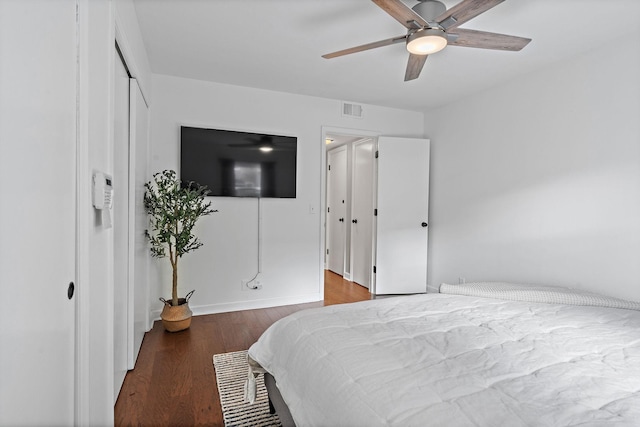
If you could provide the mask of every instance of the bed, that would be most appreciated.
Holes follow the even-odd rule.
[[[440,293],[389,298],[311,309],[295,313],[273,324],[248,351],[250,367],[246,398],[252,399],[255,376],[264,374],[274,379],[286,409],[296,426],[567,426],[640,425],[640,303],[559,288],[526,286],[501,283],[476,283],[464,285],[441,285]]]

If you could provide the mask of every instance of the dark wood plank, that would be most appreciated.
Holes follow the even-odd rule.
[[[354,302],[370,299],[369,291],[360,285],[344,280],[340,275],[326,271],[325,276],[325,293],[323,302],[300,304],[256,310],[250,310],[193,317],[190,329],[176,333],[165,332],[160,322],[155,323],[153,329],[146,334],[138,358],[135,370],[128,372],[115,407],[115,426],[223,426],[223,421],[212,360],[214,354],[248,349],[270,325],[281,318],[300,310],[328,305]]]

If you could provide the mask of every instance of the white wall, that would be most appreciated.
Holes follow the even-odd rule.
[[[342,118],[339,101],[206,82],[160,75],[153,75],[154,100],[151,110],[151,173],[179,166],[179,129],[181,124],[234,130],[292,135],[298,138],[297,199],[263,199],[263,274],[259,277],[263,287],[260,291],[241,290],[241,281],[251,279],[257,271],[257,199],[212,198],[213,206],[218,212],[200,220],[196,231],[205,246],[182,257],[179,272],[179,291],[182,296],[192,289],[196,290],[190,304],[196,314],[308,301],[319,300],[322,274],[320,249],[321,245],[321,171],[324,153],[322,142],[322,126],[358,129],[398,136],[419,137],[423,136],[423,114],[373,106],[364,106],[364,119]],[[158,296],[168,297],[170,290],[169,262],[161,258],[155,265],[151,287],[151,307],[159,311],[161,307]],[[310,214],[310,205],[315,208],[316,214]]]
[[[640,33],[635,32],[597,49],[426,114],[425,127],[432,142],[429,284],[434,290],[442,282],[457,283],[460,276],[468,281],[499,280],[580,287],[616,296],[640,300],[640,81]]]

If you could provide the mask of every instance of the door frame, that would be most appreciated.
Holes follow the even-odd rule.
[[[91,251],[92,234],[94,227],[94,213],[92,208],[91,193],[92,164],[90,134],[93,128],[89,123],[94,114],[91,107],[96,101],[89,96],[92,86],[96,84],[90,81],[89,72],[96,59],[89,60],[89,48],[95,44],[90,38],[90,25],[93,21],[89,4],[91,0],[76,0],[77,61],[76,65],[77,95],[76,115],[77,119],[76,149],[76,210],[77,214],[76,227],[76,317],[75,425],[88,425],[97,419],[105,420],[106,414],[113,411],[112,403],[104,400],[102,391],[93,392],[91,373],[97,369],[91,366],[91,353],[98,349],[106,354],[106,361],[113,366],[113,329],[108,326],[113,324],[113,315],[98,319],[91,315],[91,303],[96,300],[95,294],[92,301],[90,285],[92,256]],[[138,78],[143,76],[143,69],[139,65],[126,32],[126,25],[115,9],[110,5],[107,21],[106,36],[113,42],[117,42],[132,77]],[[99,57],[107,69],[112,70],[115,59],[115,49],[109,49],[108,57]],[[99,344],[92,344],[91,329],[104,330],[106,325],[107,334],[100,338]],[[112,381],[113,373],[109,365],[99,369],[105,372],[97,381]],[[106,126],[107,134],[103,143],[113,148],[112,126]],[[107,116],[99,118],[106,123],[113,123],[113,108],[107,107]],[[148,104],[147,82],[138,80],[143,97]],[[101,304],[112,305],[113,291],[106,290],[106,300],[101,300]],[[111,105],[113,96],[110,92],[103,101]],[[112,71],[107,71],[106,77],[111,81],[113,77]],[[114,262],[112,257],[104,262]]]
[[[326,211],[327,203],[326,173],[327,163],[327,146],[326,141],[327,135],[333,134],[337,134],[356,137],[368,138],[376,138],[382,135],[378,132],[356,129],[336,127],[323,125],[321,128],[321,137],[320,141],[321,147],[321,185],[320,212],[321,212],[320,233],[319,270],[320,276],[319,285],[320,283],[319,291],[320,295],[324,296],[324,274],[326,247],[325,237],[327,229],[326,225],[327,219]]]

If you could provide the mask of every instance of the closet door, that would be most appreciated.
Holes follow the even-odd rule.
[[[72,0],[46,1],[0,1],[0,224],[0,285],[3,307],[0,313],[0,426],[71,426],[75,424],[75,329],[77,293],[89,291],[91,283],[76,283],[76,113],[76,43],[76,2]],[[82,205],[81,212],[87,212],[91,207]]]
[[[345,266],[346,224],[347,171],[347,150],[345,146],[334,149],[328,152],[327,188],[327,226],[328,230],[327,253],[327,268],[337,274],[344,275]]]
[[[129,229],[129,251],[132,255],[129,260],[129,280],[128,347],[128,369],[133,369],[141,346],[144,335],[150,328],[149,315],[149,295],[148,274],[150,255],[149,247],[144,233],[148,226],[148,220],[144,206],[143,196],[145,191],[144,184],[150,178],[148,170],[148,107],[139,87],[136,79],[130,79],[130,136]]]
[[[114,283],[114,389],[114,404],[117,398],[128,368],[128,359],[129,287],[130,269],[129,261],[130,237],[129,224],[129,172],[130,168],[129,113],[129,76],[118,54],[114,51],[114,137],[113,172],[113,235],[114,265],[113,273]]]
[[[429,140],[419,139],[380,137],[378,141],[377,180],[376,255],[375,294],[394,294],[425,293],[427,288],[427,239],[429,184]]]
[[[352,192],[351,239],[351,269],[353,281],[367,288],[371,286],[372,262],[372,254],[374,197],[374,140],[368,139],[353,144]]]

